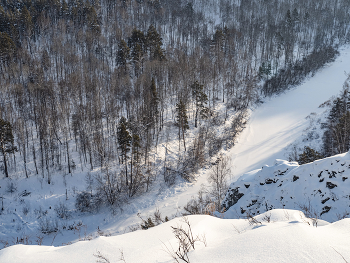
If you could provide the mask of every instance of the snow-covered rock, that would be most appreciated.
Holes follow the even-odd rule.
[[[277,160],[273,166],[265,166],[260,169],[242,176],[235,182],[231,185],[224,201],[223,205],[227,210],[225,217],[232,218],[236,218],[240,216],[245,216],[247,212],[253,215],[259,214],[269,210],[278,208],[297,209],[305,211],[312,217],[319,217],[328,221],[333,222],[350,214],[350,153],[346,153],[299,166],[296,162],[289,162],[281,160]]]

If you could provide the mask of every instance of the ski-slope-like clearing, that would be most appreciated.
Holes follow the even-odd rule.
[[[271,99],[253,111],[248,125],[239,138],[238,143],[230,152],[232,159],[233,174],[235,179],[242,174],[261,167],[266,164],[272,165],[275,159],[285,159],[285,147],[294,142],[310,124],[307,118],[311,113],[321,113],[324,109],[318,107],[333,96],[337,96],[342,89],[343,84],[347,77],[346,73],[350,73],[350,47],[340,49],[340,55],[335,62],[322,69],[311,78],[307,80],[301,85],[277,97]]]

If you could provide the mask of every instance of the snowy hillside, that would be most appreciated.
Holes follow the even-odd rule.
[[[299,166],[297,163],[291,163],[277,159],[274,166],[265,166],[258,170],[244,175],[236,182],[231,185],[223,205],[229,210],[225,214],[226,217],[231,218],[238,215],[244,216],[248,213],[254,215],[276,208],[297,209],[302,210],[310,216],[320,218],[330,222],[333,222],[348,216],[350,212],[350,152]]]
[[[182,214],[182,209],[191,198],[197,195],[203,184],[207,185],[207,168],[200,169],[195,183],[178,182],[173,188],[162,184],[154,184],[148,193],[141,197],[135,197],[121,209],[117,209],[113,211],[102,209],[96,214],[82,213],[75,211],[75,202],[77,194],[81,191],[88,188],[90,181],[86,171],[79,172],[79,166],[73,175],[59,175],[53,179],[53,184],[45,186],[45,180],[39,177],[13,177],[17,180],[2,178],[0,192],[3,196],[4,209],[1,214],[0,235],[1,247],[16,244],[17,240],[27,240],[29,244],[37,244],[38,237],[43,238],[43,244],[59,246],[81,240],[85,238],[94,238],[98,236],[98,229],[109,235],[121,234],[142,223],[138,213],[145,219],[159,209],[163,217]],[[340,50],[340,55],[334,63],[330,64],[300,86],[286,93],[267,101],[252,112],[247,127],[242,133],[234,147],[222,153],[230,157],[232,172],[230,180],[234,182],[243,174],[262,167],[266,164],[272,166],[276,159],[288,158],[291,145],[298,141],[300,148],[311,141],[302,142],[303,134],[308,133],[310,128],[310,113],[312,113],[312,121],[317,123],[319,118],[327,109],[318,107],[324,102],[341,91],[346,76],[344,72],[350,68],[350,50],[348,46]],[[321,213],[323,207],[334,201],[329,201],[319,208]],[[50,234],[43,234],[42,230],[47,233],[51,230],[57,231]],[[312,146],[317,145],[318,140],[312,140]],[[159,156],[165,151],[161,145],[162,151],[158,152]],[[305,198],[301,203],[305,204],[309,201]],[[58,217],[57,211],[66,213],[60,213],[62,218]],[[334,213],[344,213],[345,209]],[[93,175],[97,171],[92,171],[89,175]],[[316,130],[319,134],[323,131]],[[336,217],[329,220],[335,221]],[[300,178],[296,183],[301,182]],[[169,143],[167,147],[173,144]]]
[[[218,262],[267,262],[271,263],[292,262],[345,262],[350,259],[350,219],[344,219],[332,224],[322,221],[317,228],[310,225],[310,219],[306,218],[301,212],[293,210],[272,210],[255,218],[255,220],[233,219],[226,220],[208,216],[192,216],[188,217],[194,237],[198,236],[203,242],[195,242],[195,250],[191,250],[188,254],[189,262],[209,263]],[[32,263],[52,263],[71,262],[78,263],[108,262],[175,262],[167,251],[179,248],[171,227],[181,227],[188,231],[183,218],[178,218],[146,231],[138,231],[114,237],[100,237],[91,241],[79,242],[69,246],[60,247],[15,245],[0,251],[0,262],[15,263],[21,262]],[[102,260],[102,256],[108,260]]]

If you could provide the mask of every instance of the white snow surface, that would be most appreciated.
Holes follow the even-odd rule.
[[[138,213],[145,219],[158,208],[164,217],[179,214],[182,208],[201,188],[203,184],[207,184],[207,169],[199,170],[197,181],[193,183],[180,183],[171,188],[164,187],[154,188],[143,196],[132,199],[121,214],[119,210],[114,214],[109,211],[102,211],[98,214],[75,214],[74,218],[65,221],[65,229],[72,229],[44,236],[43,244],[56,246],[16,245],[0,250],[0,262],[97,262],[93,255],[98,250],[113,262],[118,262],[120,256],[119,249],[123,249],[126,262],[173,262],[168,254],[164,252],[164,243],[170,242],[175,248],[175,240],[169,227],[179,224],[179,218],[146,231],[141,231],[110,237],[98,237],[97,228],[108,234],[114,235],[128,232],[129,226],[141,223]],[[350,260],[349,218],[343,220],[315,228],[304,222],[299,212],[286,210],[274,210],[266,212],[276,216],[275,223],[265,223],[261,226],[250,226],[245,219],[222,219],[206,216],[190,216],[196,234],[206,234],[208,247],[201,245],[189,256],[193,262],[342,262],[341,255]],[[317,115],[324,114],[325,109],[318,106],[339,93],[350,69],[350,47],[343,47],[340,51],[340,55],[335,62],[325,67],[301,85],[285,93],[265,101],[262,105],[251,111],[251,116],[246,129],[241,134],[235,146],[222,154],[230,157],[232,170],[230,182],[235,182],[244,174],[244,178],[253,177],[257,170],[266,165],[273,166],[276,159],[285,159],[290,149],[290,145],[299,140],[310,126],[310,114]],[[6,194],[4,201],[5,206],[0,219],[0,240],[3,245],[15,245],[17,237],[29,238],[29,244],[36,244],[40,236],[37,230],[39,225],[45,223],[46,218],[50,219],[50,224],[55,224],[55,215],[53,211],[58,202],[67,203],[69,209],[74,209],[74,199],[76,192],[85,188],[84,177],[86,173],[83,172],[56,178],[48,193],[48,186],[42,187],[37,177],[23,178],[16,183],[17,192],[12,195]],[[24,217],[23,205],[27,204],[30,212]],[[2,191],[11,180],[2,180]],[[32,192],[27,196],[18,196],[25,190]],[[65,191],[67,185],[72,187],[68,187],[68,201],[66,201]],[[91,241],[76,241],[96,238]],[[68,243],[75,243],[68,246],[63,246]]]
[[[279,262],[343,262],[342,257],[350,259],[350,219],[344,219],[332,224],[321,222],[317,228],[310,225],[308,220],[300,211],[279,209],[271,211],[256,217],[257,223],[253,226],[245,219],[222,219],[204,215],[196,216],[189,216],[189,221],[194,235],[205,236],[206,245],[197,241],[194,249],[189,254],[190,262],[221,262]],[[122,250],[125,262],[175,262],[166,251],[166,247],[177,250],[177,242],[172,233],[171,226],[182,226],[186,229],[182,218],[177,218],[148,230],[143,230],[112,237],[100,237],[91,241],[78,242],[69,246],[58,247],[46,246],[30,246],[18,245],[7,248],[0,251],[0,261],[10,263],[24,262],[29,263],[56,263],[66,262],[83,263],[96,262],[98,252],[112,262],[120,262]],[[266,216],[270,218],[270,222],[266,222]]]

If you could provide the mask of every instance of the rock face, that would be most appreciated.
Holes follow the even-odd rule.
[[[350,180],[346,180],[350,175],[350,153],[347,153],[316,161],[312,163],[301,165],[297,163],[280,160],[276,160],[275,165],[271,166],[265,166],[258,171],[241,176],[238,181],[231,185],[222,204],[226,211],[225,217],[233,217],[244,216],[248,212],[253,215],[259,214],[275,208],[280,208],[306,210],[312,215],[319,217],[327,221],[333,222],[340,218],[350,216]]]

